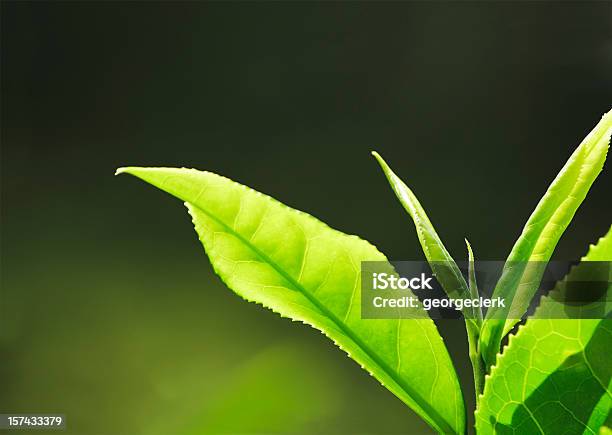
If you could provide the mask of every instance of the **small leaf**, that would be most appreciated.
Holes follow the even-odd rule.
[[[186,202],[200,238],[215,270],[228,287],[247,300],[261,304],[285,317],[304,322],[320,330],[405,403],[413,409],[438,432],[463,434],[465,426],[465,415],[463,400],[454,368],[441,337],[431,319],[389,320],[362,320],[360,314],[360,262],[365,261],[386,261],[385,256],[369,243],[355,236],[346,235],[331,228],[309,215],[290,208],[267,196],[213,173],[186,169],[160,168],[123,168],[118,171],[132,174]]]
[[[549,260],[559,240],[603,167],[612,130],[612,111],[609,111],[577,148],[554,180],[530,217],[507,259],[507,265],[493,293],[493,297],[501,297],[509,302],[508,312],[513,313],[505,320],[500,310],[491,309],[487,314],[481,333],[481,348],[485,361],[490,365],[494,364],[496,355],[499,351],[501,341],[525,312],[539,285],[545,267],[534,267],[536,261],[544,265]]]
[[[444,245],[420,203],[414,194],[406,185],[391,169],[378,153],[372,152],[380,165],[398,199],[413,220],[422,249],[436,278],[450,298],[465,298],[469,296],[468,286],[458,266]]]
[[[464,299],[477,296],[470,296],[471,291],[478,291],[475,285],[470,289],[456,263],[444,245],[420,203],[414,194],[406,185],[392,170],[378,153],[373,152],[374,157],[376,158],[398,199],[413,220],[422,249],[436,278],[448,296],[453,299]],[[482,313],[479,308],[471,307],[464,307],[462,311],[464,316],[469,349],[469,355],[472,366],[477,399],[481,390],[484,373],[482,361],[478,350],[479,336],[482,319]],[[468,247],[470,258],[470,265],[473,274],[473,255],[468,242]]]
[[[612,343],[612,322],[607,311],[601,319],[551,319],[547,304],[558,305],[550,298],[543,298],[541,305],[516,335],[510,337],[509,344],[486,380],[484,393],[479,401],[480,406],[476,414],[478,434],[537,433],[547,434],[576,433],[598,433],[598,428],[605,423],[612,401],[610,390],[612,367],[609,362],[609,353]],[[583,258],[581,264],[570,271],[566,280],[570,280],[590,261],[612,261],[612,228]]]

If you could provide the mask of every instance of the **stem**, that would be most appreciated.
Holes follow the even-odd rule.
[[[485,370],[484,362],[480,356],[479,347],[479,328],[476,323],[466,318],[466,329],[468,338],[469,350],[469,355],[472,366],[474,382],[476,405],[478,408],[479,400],[479,395],[482,394],[484,386]]]

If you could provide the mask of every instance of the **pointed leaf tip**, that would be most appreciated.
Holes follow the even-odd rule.
[[[140,167],[132,166],[127,166],[125,167],[120,167],[116,169],[115,174],[115,175],[128,174],[132,175],[137,176],[140,171],[146,171],[153,168]]]
[[[128,174],[134,176],[143,180],[144,181],[155,185],[155,183],[158,179],[160,175],[166,175],[169,171],[174,172],[178,169],[174,168],[154,167],[148,167],[128,166],[126,167],[120,167],[115,171],[115,175]]]
[[[470,243],[468,239],[466,238],[464,238],[468,252],[468,258],[469,262],[474,262],[474,257],[472,248]]]
[[[371,151],[371,155],[377,160],[379,164],[383,169],[383,170],[388,169],[390,169],[380,154],[376,151]]]

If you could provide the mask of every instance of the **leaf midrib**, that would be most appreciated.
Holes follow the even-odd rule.
[[[415,401],[431,418],[437,426],[435,429],[448,433],[456,433],[455,431],[437,411],[421,398],[421,396],[412,389],[383,361],[364,343],[351,331],[345,323],[323,305],[290,275],[253,244],[230,226],[216,216],[200,206],[189,201],[186,201],[205,214],[226,229],[226,231],[238,239],[269,265],[301,293],[318,309],[326,316],[331,319],[338,329],[364,351],[369,358],[398,385],[403,389],[405,393]]]

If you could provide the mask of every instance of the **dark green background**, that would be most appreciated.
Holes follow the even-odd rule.
[[[2,187],[0,332],[0,412],[58,412],[66,414],[71,434],[178,434],[212,432],[428,433],[426,424],[317,332],[240,300],[214,276],[181,203],[133,179],[112,177],[116,166],[156,165],[196,167],[221,173],[312,214],[336,228],[367,238],[394,260],[423,258],[410,220],[397,203],[369,151],[376,148],[416,192],[452,253],[458,260],[466,256],[463,238],[468,236],[479,259],[503,260],[541,195],[574,148],[612,103],[612,3],[309,3],[2,3]],[[607,229],[611,220],[610,173],[600,177],[557,249],[556,259],[576,259]],[[472,404],[470,373],[462,324],[453,320],[441,325],[465,387],[467,403]]]

